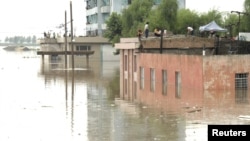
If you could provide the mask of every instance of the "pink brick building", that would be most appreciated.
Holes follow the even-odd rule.
[[[217,100],[230,99],[235,100],[235,103],[242,101],[249,102],[249,80],[250,64],[248,60],[250,60],[249,54],[215,54],[214,39],[194,38],[188,38],[169,39],[166,38],[162,40],[162,46],[160,46],[160,38],[154,38],[141,41],[145,51],[141,52],[138,49],[140,44],[137,38],[122,38],[115,46],[115,48],[120,50],[120,97],[124,99],[157,107],[172,108],[179,108],[176,106],[192,106],[199,105],[205,102],[208,103]],[[160,48],[162,51],[160,54]]]

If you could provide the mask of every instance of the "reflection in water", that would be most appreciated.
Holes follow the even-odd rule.
[[[67,72],[66,67],[64,71],[65,73],[65,102],[66,100],[65,105],[66,103],[65,107],[66,105],[66,117],[68,117],[68,70]]]
[[[66,117],[68,120],[70,124],[70,128],[71,136],[74,138],[80,138],[83,136],[85,139],[87,133],[82,132],[88,130],[83,128],[83,127],[87,128],[87,123],[86,125],[87,120],[86,111],[87,113],[86,103],[83,103],[83,100],[87,101],[87,95],[83,93],[82,92],[82,96],[76,96],[81,99],[75,99],[75,89],[77,88],[75,85],[75,78],[77,75],[75,76],[76,71],[67,69],[64,70],[65,76],[64,75],[65,81],[65,94],[66,112]],[[86,124],[80,125],[84,130],[79,130],[77,126],[75,127],[76,122],[78,126],[82,122]],[[68,87],[71,88],[71,92],[69,94],[68,91]],[[77,115],[79,116],[75,116],[75,110],[76,110],[78,114]],[[84,116],[84,118],[80,118],[79,115]],[[81,107],[80,110],[79,112],[79,107]],[[68,83],[68,80],[72,80],[70,81]],[[86,105],[81,105],[84,104]],[[80,74],[82,74],[81,72]],[[78,73],[79,75],[79,72]],[[69,87],[70,86],[72,87]]]
[[[0,123],[0,140],[7,141],[25,140],[26,141],[53,141],[57,140],[64,141],[125,141],[129,140],[144,141],[158,141],[162,140],[181,141],[207,141],[207,124],[250,124],[250,120],[247,120],[247,115],[250,115],[249,96],[245,91],[234,92],[230,91],[211,91],[202,93],[198,91],[187,89],[181,93],[187,92],[189,97],[181,98],[177,100],[169,98],[155,96],[153,99],[144,99],[143,103],[133,103],[119,99],[119,62],[103,62],[102,65],[90,66],[97,63],[89,63],[90,67],[88,70],[80,65],[73,70],[65,68],[63,64],[64,60],[46,60],[42,64],[41,58],[37,57],[35,52],[25,52],[11,53],[0,50],[0,59],[5,61],[0,61],[0,110],[1,114]],[[35,56],[35,57],[24,58],[23,56]],[[82,63],[77,61],[76,65]],[[243,102],[245,104],[238,104]]]
[[[237,104],[249,104],[249,101],[248,90],[243,88],[241,89],[236,89],[236,94],[234,95],[236,95],[235,99]]]
[[[114,75],[108,83],[106,88],[107,90],[108,99],[111,100],[116,100],[114,99],[119,97],[120,89],[120,83],[119,85],[120,78],[119,76],[120,72],[118,71],[121,71],[117,68],[118,69],[115,69]]]
[[[236,103],[241,104],[248,104],[248,93],[249,93],[248,91],[249,87],[248,89],[249,85],[248,82],[249,78],[248,80],[249,74],[247,73],[238,73],[236,74],[235,75],[235,97]]]
[[[74,83],[75,83],[74,80],[74,70],[72,70],[72,83],[71,90],[72,88],[71,99],[71,132],[73,135],[74,131],[74,88],[75,90]]]

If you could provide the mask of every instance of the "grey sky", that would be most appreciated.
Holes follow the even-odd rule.
[[[1,0],[0,5],[0,15],[1,19],[0,28],[0,38],[13,34],[16,35],[30,34],[41,35],[44,31],[53,30],[57,30],[54,28],[64,22],[64,13],[66,9],[68,15],[67,17],[69,22],[70,16],[70,0]],[[198,12],[205,12],[209,10],[214,8],[220,11],[229,11],[234,10],[243,11],[243,4],[244,0],[186,0],[186,5],[188,9],[194,10]],[[77,35],[85,35],[85,25],[86,21],[85,10],[85,0],[72,0],[74,25],[74,30]],[[70,28],[70,26],[67,27]]]
[[[67,18],[69,22],[70,18],[70,0],[1,0],[0,5],[0,15],[1,19],[0,28],[0,36],[3,36],[13,34],[17,35],[24,34],[41,34],[45,31],[57,29],[55,27],[59,25],[65,21],[64,14],[66,9],[67,13]],[[84,25],[85,16],[83,16],[84,10],[84,4],[85,4],[84,0],[72,0],[73,14],[74,23],[73,24],[75,30],[85,30],[79,25]],[[70,30],[70,25],[68,27]]]

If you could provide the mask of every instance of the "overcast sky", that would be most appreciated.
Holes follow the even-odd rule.
[[[57,29],[55,27],[59,25],[64,22],[64,12],[67,11],[67,17],[69,22],[70,16],[70,0],[1,0],[0,5],[0,16],[1,20],[0,25],[0,36],[1,38],[11,34],[17,35],[28,34],[41,35],[45,31]],[[186,7],[192,10],[199,12],[206,12],[212,9],[216,9],[220,11],[243,11],[243,6],[244,0],[186,0]],[[84,26],[86,22],[85,11],[85,0],[72,0],[73,13],[73,17],[74,21],[73,23],[75,32],[78,35],[85,35],[85,28]],[[70,25],[68,27],[70,30]]]
[[[42,35],[43,31],[47,31],[56,29],[56,27],[65,22],[65,11],[67,11],[67,21],[70,21],[70,0],[1,0],[0,5],[0,16],[1,20],[0,25],[0,36],[3,36],[7,34],[12,34],[16,35],[23,34]],[[73,23],[75,32],[82,30],[84,30],[82,25],[86,24],[82,22],[87,18],[83,15],[85,8],[84,4],[85,4],[84,0],[72,0],[73,18],[74,22]],[[70,29],[70,23],[67,28]]]
[[[226,12],[235,11],[242,11],[243,9],[244,1],[246,0],[186,0],[186,7],[190,9],[194,10],[198,12],[207,12],[207,11],[212,9],[216,9],[222,12],[223,11],[228,11]]]

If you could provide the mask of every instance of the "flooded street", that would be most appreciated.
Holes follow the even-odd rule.
[[[234,99],[228,99],[227,93],[223,92],[213,100],[210,96],[213,94],[205,94],[204,99],[194,99],[198,106],[192,107],[187,106],[182,108],[160,107],[152,107],[142,104],[137,104],[119,99],[119,61],[105,61],[101,63],[100,69],[96,70],[87,68],[76,63],[76,69],[65,69],[62,60],[50,59],[42,63],[41,56],[36,55],[36,50],[15,52],[3,50],[0,46],[0,114],[0,141],[135,141],[207,141],[207,124],[250,124],[250,118],[244,118],[250,115],[249,95],[245,96],[246,100],[243,103]],[[97,62],[90,62],[90,66],[95,64]]]

